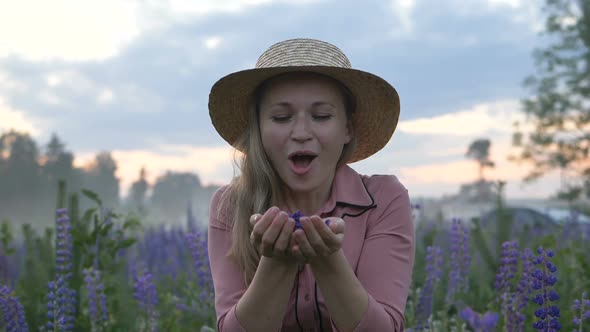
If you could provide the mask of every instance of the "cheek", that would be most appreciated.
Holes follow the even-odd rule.
[[[261,139],[265,150],[267,154],[271,155],[278,152],[283,144],[283,139],[284,141],[285,134],[276,128],[270,127],[272,128],[261,128]]]

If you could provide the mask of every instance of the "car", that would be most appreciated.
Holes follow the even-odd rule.
[[[528,207],[508,206],[503,209],[512,217],[515,224],[532,226],[535,225],[549,225],[553,226],[557,225],[557,220],[550,215]],[[500,212],[498,208],[494,208],[481,216],[481,225],[486,225],[490,223],[495,223],[498,219]]]
[[[583,224],[590,224],[590,216],[587,215],[575,209],[559,208],[547,208],[543,211],[550,216],[559,223],[562,224],[572,222],[577,222]]]

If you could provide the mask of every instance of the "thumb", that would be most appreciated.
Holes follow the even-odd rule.
[[[250,220],[249,221],[251,226],[254,227],[257,221],[260,219],[261,215],[259,214],[253,214],[250,218]]]

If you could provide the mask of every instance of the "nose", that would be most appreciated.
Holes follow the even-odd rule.
[[[312,136],[308,119],[308,117],[304,114],[299,113],[296,117],[292,129],[291,136],[293,140],[300,142],[306,141],[312,138]]]

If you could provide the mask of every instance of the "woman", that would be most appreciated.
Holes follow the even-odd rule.
[[[213,124],[223,138],[242,153],[238,164],[241,174],[216,192],[211,202],[208,234],[209,256],[215,291],[218,331],[403,331],[404,313],[414,261],[414,231],[408,192],[393,175],[361,176],[346,164],[369,157],[384,147],[394,132],[399,116],[399,99],[395,89],[378,76],[351,68],[349,60],[338,48],[328,43],[311,39],[292,39],[275,44],[262,54],[255,68],[231,74],[217,81],[211,91],[208,105]]]

